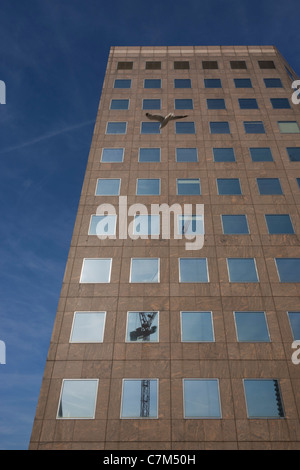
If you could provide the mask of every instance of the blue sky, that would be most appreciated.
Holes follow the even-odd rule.
[[[259,0],[208,0],[162,1],[112,0],[105,2],[98,0],[2,0],[0,10],[0,79],[6,83],[6,105],[0,105],[0,200],[1,207],[0,242],[0,339],[6,343],[6,364],[0,365],[0,449],[27,449],[29,441],[71,238],[93,131],[105,68],[110,46],[211,45],[238,45],[275,44],[295,71],[300,75],[299,34],[299,0]]]

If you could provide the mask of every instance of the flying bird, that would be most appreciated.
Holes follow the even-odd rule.
[[[160,129],[164,127],[168,124],[168,122],[172,120],[181,119],[187,117],[187,115],[182,115],[176,116],[172,113],[170,113],[165,116],[159,115],[155,115],[148,113],[146,113],[146,117],[147,115],[148,119],[155,120],[160,122]]]

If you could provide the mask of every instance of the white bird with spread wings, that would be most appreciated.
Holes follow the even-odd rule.
[[[166,116],[150,114],[151,113],[146,113],[147,118],[152,120],[159,121],[160,123],[160,129],[164,127],[168,124],[169,121],[174,120],[181,119],[187,117],[187,115],[182,115],[176,116],[172,113],[167,114]]]

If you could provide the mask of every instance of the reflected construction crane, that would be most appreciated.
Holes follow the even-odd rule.
[[[130,340],[133,341],[138,341],[136,340],[145,341],[149,341],[150,339],[150,335],[156,332],[157,328],[156,326],[151,326],[153,321],[157,314],[157,312],[138,312],[140,324],[140,326],[135,329],[136,330],[130,332]]]

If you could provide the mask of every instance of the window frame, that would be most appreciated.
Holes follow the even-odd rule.
[[[183,404],[183,418],[186,419],[198,419],[196,420],[203,419],[203,420],[210,419],[222,419],[222,411],[221,396],[220,389],[219,378],[214,378],[208,377],[210,378],[183,378],[182,381]],[[185,384],[188,381],[215,382],[216,384],[216,388],[214,393],[216,393],[215,399],[216,398],[217,398],[218,404],[218,414],[209,416],[205,415],[199,415],[193,416],[187,415],[186,410],[187,407],[186,404],[188,400],[187,399],[186,387]]]
[[[179,283],[180,284],[207,284],[210,282],[208,266],[208,261],[207,257],[201,257],[203,258],[197,257],[193,258],[183,257],[179,257],[178,260]],[[181,266],[181,261],[187,261],[185,260],[192,261],[196,261],[196,260],[200,261],[205,260],[205,269],[204,278],[207,280],[191,280],[193,281],[187,280],[187,281],[182,279]]]
[[[248,221],[247,214],[220,214],[221,219],[221,223],[223,235],[250,235],[250,233]],[[224,221],[223,218],[226,217],[244,217],[247,229],[247,232],[229,232],[225,231]]]
[[[138,158],[138,162],[141,163],[160,163],[161,161],[161,148],[159,147],[139,147]],[[153,151],[158,151],[159,157],[159,159],[157,160],[141,160],[141,150],[144,151],[142,150],[148,151],[146,150]]]
[[[100,162],[103,163],[123,163],[124,159],[125,148],[124,147],[116,148],[110,147],[112,148],[104,147],[102,149]],[[104,161],[103,158],[105,152],[103,151],[111,151],[109,150],[114,151],[121,150],[122,152],[122,160],[116,161]]]
[[[107,121],[106,126],[105,135],[126,135],[127,133],[127,128],[128,122],[126,121]],[[110,123],[111,125],[116,124],[125,124],[125,128],[124,132],[108,132],[109,127]]]
[[[99,236],[97,235],[103,236],[107,235],[108,237],[117,235],[116,234],[117,220],[117,215],[115,214],[109,214],[105,215],[97,214],[91,214],[90,219],[90,221],[88,231],[88,236]],[[109,217],[114,218],[114,229],[113,233],[101,234],[93,233],[89,233],[91,232],[92,222],[94,217]]]
[[[110,101],[110,105],[109,110],[113,110],[112,111],[116,110],[121,111],[125,111],[129,110],[130,106],[130,99],[128,98],[112,98]],[[114,102],[127,102],[127,107],[112,107],[113,103]]]
[[[142,257],[132,257],[130,260],[130,264],[129,283],[132,284],[159,284],[160,282],[160,258],[156,257],[146,257],[148,258]],[[141,261],[142,260],[146,261],[151,260],[157,260],[157,281],[152,281],[154,282],[148,281],[134,281],[132,280],[133,268],[133,261],[135,261],[137,260]]]
[[[95,195],[95,196],[100,197],[107,197],[107,196],[111,197],[115,197],[120,195],[121,185],[121,178],[97,178],[96,184]],[[99,183],[99,181],[103,181],[101,180],[106,180],[104,181],[110,180],[114,180],[119,181],[118,193],[116,194],[97,194],[97,190]]]
[[[281,391],[280,382],[278,379],[266,378],[244,378],[243,381],[244,397],[246,406],[247,418],[250,419],[283,419],[285,418],[284,405]],[[276,381],[279,390],[280,402],[283,412],[283,416],[279,416],[267,415],[264,416],[250,413],[248,401],[247,396],[246,386],[246,382],[250,382],[251,381],[259,381],[257,382],[268,381],[272,382]],[[276,400],[275,396],[275,392],[273,398],[275,400]]]
[[[291,234],[289,235],[295,234],[295,232],[292,220],[290,214],[277,214],[272,213],[274,214],[264,214],[265,221],[269,236],[270,235],[280,235],[285,234],[283,235]],[[276,218],[276,217],[281,216],[285,216],[289,218],[290,228],[291,226],[292,231],[284,231],[278,232],[270,231],[270,228],[268,222],[268,217],[270,216]]]
[[[80,276],[79,280],[79,284],[108,284],[111,282],[112,264],[112,258],[104,258],[100,257],[102,258],[83,258],[83,259]],[[83,282],[82,279],[85,263],[86,261],[90,261],[88,260],[110,260],[109,269],[106,277],[109,279],[106,281],[87,281]]]
[[[240,343],[270,343],[271,341],[269,329],[267,319],[266,312],[264,311],[235,311],[233,312],[235,327],[237,342]],[[235,314],[241,314],[241,317],[247,314],[251,316],[251,315],[258,314],[264,319],[264,326],[266,335],[268,339],[241,339],[239,333],[238,323],[237,320],[237,315]],[[256,324],[254,320],[252,321]]]
[[[107,312],[105,311],[75,311],[73,315],[71,330],[69,339],[69,343],[72,344],[100,344],[104,342],[104,336]],[[77,314],[88,315],[99,314],[103,314],[103,324],[101,333],[101,337],[98,341],[94,340],[76,340],[76,341],[72,339],[75,327],[76,320],[76,316]]]
[[[176,195],[179,196],[201,196],[201,183],[200,178],[176,178]],[[199,185],[199,193],[189,194],[180,194],[179,191],[178,182],[180,181],[198,181]]]
[[[215,336],[213,318],[213,312],[211,311],[199,311],[191,310],[193,311],[187,310],[181,310],[180,313],[180,339],[181,343],[214,343],[215,341]],[[208,314],[210,323],[209,327],[211,335],[211,339],[183,339],[184,330],[183,325],[183,314]]]
[[[160,196],[161,194],[161,179],[159,178],[137,178],[136,181],[136,190],[135,195],[138,196]],[[149,180],[158,182],[158,193],[155,193],[139,194],[139,183],[142,181],[151,181]]]
[[[120,419],[135,419],[142,420],[149,419],[151,420],[160,418],[159,417],[159,379],[150,377],[152,378],[146,377],[148,378],[123,378],[122,381],[121,397],[120,412]],[[132,381],[139,381],[141,382],[145,380],[147,380],[151,381],[156,382],[156,416],[143,417],[141,416],[123,416],[124,398],[125,398],[124,393],[125,386],[125,382]]]
[[[242,189],[240,182],[240,178],[216,178],[217,192],[218,195],[221,196],[243,196]],[[238,182],[238,184],[240,192],[222,193],[220,191],[219,182],[221,182],[222,181],[231,181]]]
[[[159,330],[160,322],[159,317],[160,311],[155,310],[151,311],[139,310],[141,311],[135,310],[137,311],[131,310],[127,312],[126,321],[125,342],[127,344],[142,344],[147,343],[145,344],[152,343],[159,343]],[[135,340],[137,341],[130,340],[130,336],[128,327],[129,325],[129,318],[130,314],[138,314],[141,313],[156,313],[157,323],[157,328],[156,337],[157,339],[147,341],[143,341]]]
[[[57,410],[56,415],[56,419],[59,420],[72,420],[95,419],[96,413],[96,409],[98,393],[99,383],[99,379],[97,378],[63,378],[61,384],[60,395],[59,397]],[[59,411],[61,403],[62,398],[63,396],[64,386],[66,382],[96,382],[95,396],[93,397],[94,403],[93,408],[93,412],[91,416],[84,417],[82,416],[59,416]]]
[[[228,276],[228,279],[229,283],[235,283],[244,284],[248,283],[255,284],[260,282],[256,263],[256,259],[253,257],[242,258],[238,257],[238,258],[227,257],[226,260]],[[235,260],[233,261],[241,260],[246,261],[253,260],[253,263],[254,271],[256,275],[256,280],[238,280],[232,279],[232,275],[230,271],[230,265],[229,261],[231,260]]]

